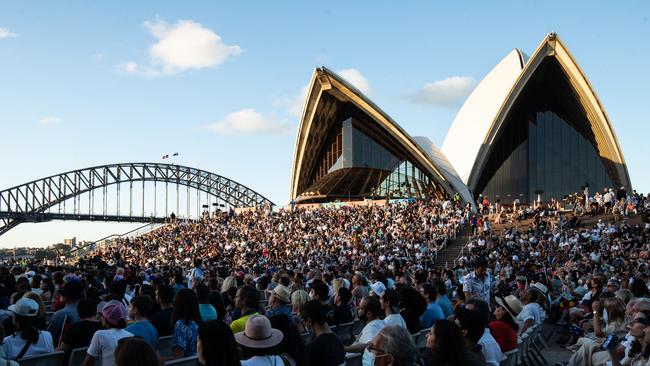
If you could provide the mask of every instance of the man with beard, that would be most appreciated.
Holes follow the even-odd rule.
[[[360,353],[364,352],[368,344],[379,332],[384,326],[384,322],[380,317],[382,313],[380,301],[375,296],[365,296],[362,300],[357,311],[359,318],[366,324],[362,330],[357,341],[351,345],[345,347],[346,352],[355,353]]]

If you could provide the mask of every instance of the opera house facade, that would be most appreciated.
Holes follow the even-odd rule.
[[[560,199],[589,185],[592,192],[606,188],[624,187],[629,191],[631,186],[623,155],[607,115],[585,75],[555,33],[547,35],[530,58],[517,49],[509,53],[477,86],[460,109],[440,150],[427,137],[412,137],[367,97],[335,73],[325,68],[319,68],[314,71],[305,103],[296,141],[291,182],[291,198],[293,203],[314,203],[368,199],[400,199],[405,198],[452,197],[471,204],[481,195],[506,203],[518,200],[523,203],[539,200]]]

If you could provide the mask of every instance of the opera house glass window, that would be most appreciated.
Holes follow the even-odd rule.
[[[498,199],[505,204],[518,199],[523,203],[539,199],[546,201],[551,199],[562,200],[566,195],[581,192],[584,186],[588,185],[591,193],[603,192],[603,188],[615,188],[596,146],[594,133],[586,114],[578,102],[577,98],[563,73],[559,71],[556,61],[550,60],[537,71],[526,91],[505,121],[505,127],[492,152],[486,170],[489,174],[484,174],[478,188],[493,201]]]
[[[423,198],[434,194],[438,190],[432,179],[413,163],[401,154],[399,146],[390,146],[396,143],[379,132],[368,130],[362,131],[362,122],[349,118],[332,128],[317,161],[318,163],[311,180],[311,185],[305,191],[321,197],[360,198]],[[376,138],[370,137],[369,134],[376,134]]]

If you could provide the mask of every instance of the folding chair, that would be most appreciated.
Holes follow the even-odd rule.
[[[80,348],[76,348],[71,351],[71,354],[69,359],[68,366],[80,366],[84,360],[85,358],[88,347],[84,347]]]
[[[36,356],[25,357],[17,362],[22,366],[59,366],[63,365],[64,359],[64,353],[65,352],[61,351],[38,355]]]
[[[198,356],[192,356],[190,357],[186,357],[173,360],[165,362],[164,365],[167,366],[194,366],[198,365]]]
[[[173,338],[170,334],[170,336],[166,336],[160,337],[159,336],[157,349],[158,351],[160,356],[168,356],[172,354],[172,346]]]

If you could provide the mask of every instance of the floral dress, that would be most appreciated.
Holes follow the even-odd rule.
[[[198,325],[194,320],[187,322],[181,319],[181,320],[176,321],[174,328],[173,334],[172,349],[177,348],[181,348],[184,352],[183,357],[195,356],[197,354],[196,347],[198,336]]]

